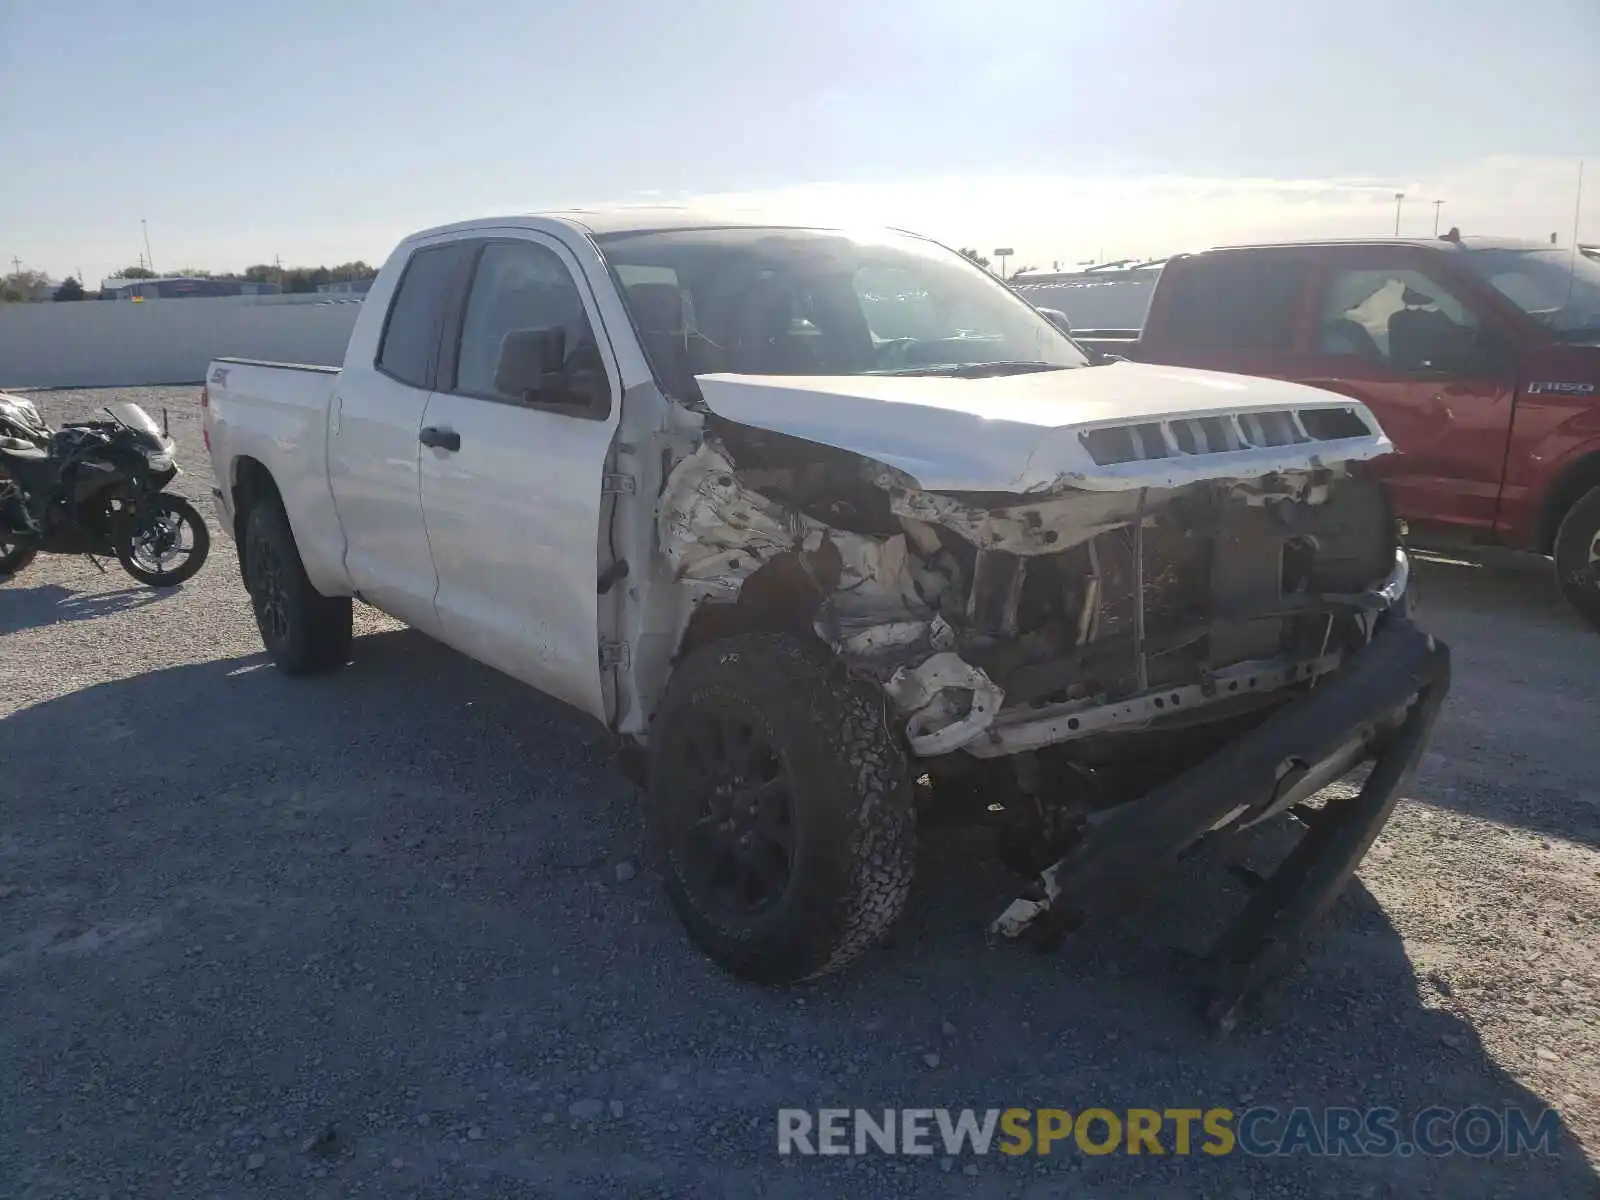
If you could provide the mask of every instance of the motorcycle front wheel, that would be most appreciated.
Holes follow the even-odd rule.
[[[22,571],[32,561],[37,551],[32,547],[15,540],[16,535],[0,528],[0,582]]]
[[[210,534],[202,516],[189,502],[175,495],[158,493],[145,498],[136,512],[119,521],[116,529],[115,546],[118,560],[126,572],[140,582],[153,587],[174,587],[188,580],[201,569],[209,552]]]
[[[0,581],[4,581],[24,569],[36,557],[37,549],[23,540],[23,535],[7,527],[8,516],[13,517],[26,510],[20,486],[5,466],[0,465]]]

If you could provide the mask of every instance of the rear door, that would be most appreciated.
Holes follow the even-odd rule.
[[[1513,358],[1489,352],[1504,336],[1494,313],[1481,306],[1474,291],[1452,280],[1435,257],[1410,246],[1349,246],[1329,251],[1317,278],[1307,351],[1292,377],[1354,396],[1369,405],[1398,452],[1371,464],[1372,473],[1389,481],[1399,512],[1409,519],[1491,530],[1495,523],[1517,382]]]
[[[444,316],[453,291],[460,292],[473,247],[470,242],[457,241],[419,247],[407,262],[392,298],[372,362],[347,363],[340,376],[329,419],[329,479],[346,541],[346,565],[355,590],[365,599],[418,629],[437,634],[440,628],[434,605],[437,579],[424,525],[419,482],[419,433],[437,369]]]
[[[435,445],[423,447],[420,469],[422,505],[438,583],[435,600],[444,639],[457,648],[603,720],[597,580],[603,479],[620,405],[620,379],[593,297],[572,254],[554,237],[522,229],[480,241],[466,297],[446,339],[437,385],[422,422]],[[500,367],[508,335],[560,329],[566,346],[565,373],[590,382],[583,395],[561,392],[511,394]]]

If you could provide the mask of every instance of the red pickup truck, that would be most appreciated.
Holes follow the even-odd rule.
[[[1230,247],[1174,257],[1161,267],[1142,330],[1078,329],[1074,335],[1088,350],[1125,358],[1287,379],[1356,397],[1375,413],[1399,451],[1370,465],[1389,482],[1398,510],[1418,539],[1486,542],[1553,555],[1561,586],[1574,607],[1600,628],[1600,262],[1545,244],[1461,237],[1453,232],[1442,239],[1318,242]],[[1084,290],[1059,277],[1013,285],[1033,304],[1073,315],[1069,301]]]

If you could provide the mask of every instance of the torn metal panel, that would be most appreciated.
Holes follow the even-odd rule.
[[[773,557],[801,549],[810,534],[818,547],[826,528],[794,511],[739,484],[732,462],[715,441],[708,437],[695,452],[679,462],[668,478],[658,505],[657,527],[660,544],[676,579],[703,583],[711,591],[735,597],[743,581]]]
[[[928,621],[901,621],[881,622],[862,619],[825,626],[819,619],[818,634],[836,650],[868,673],[874,673],[875,664],[886,663],[891,671],[901,665],[953,647],[957,637],[955,629],[940,616]]]
[[[1022,935],[1036,920],[1048,912],[1061,890],[1056,878],[1062,865],[1058,862],[1044,869],[1038,877],[1040,886],[1044,894],[1042,898],[1019,897],[1013,901],[991,925],[992,931],[1008,938],[1016,938]]]
[[[882,540],[830,530],[828,536],[842,557],[842,575],[837,589],[828,601],[831,610],[842,620],[872,615],[883,621],[901,616],[927,618],[937,611],[938,600],[951,584],[950,574],[929,569],[920,558],[908,554],[906,535],[901,534]]]
[[[889,492],[891,511],[904,520],[952,529],[980,550],[995,550],[1021,555],[1055,554],[1093,539],[1098,534],[1127,524],[1138,510],[1137,495],[1124,493],[1071,493],[1005,508],[990,508],[945,495],[895,487]]]
[[[951,651],[933,655],[915,667],[900,667],[884,685],[885,692],[900,711],[907,714],[907,740],[913,752],[919,756],[939,755],[958,749],[978,738],[994,719],[1003,704],[1004,693],[986,674]]]
[[[775,557],[794,552],[809,569],[823,559],[838,561],[838,576],[822,585],[839,617],[874,615],[880,620],[932,617],[941,594],[951,585],[951,572],[931,569],[920,555],[908,554],[908,533],[879,539],[832,528],[780,500],[749,487],[720,443],[709,437],[671,472],[657,509],[660,544],[677,580],[701,587],[711,598],[730,599],[737,595],[744,581]],[[776,483],[779,472],[765,471],[761,474]],[[923,530],[916,530],[919,548],[927,540]]]

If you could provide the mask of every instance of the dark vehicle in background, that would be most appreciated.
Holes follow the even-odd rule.
[[[1376,415],[1398,452],[1363,467],[1389,484],[1399,513],[1421,542],[1471,541],[1552,555],[1562,589],[1575,608],[1600,628],[1600,261],[1546,244],[1458,236],[1438,239],[1315,242],[1229,247],[1173,257],[1153,271],[1017,279],[1013,285],[1032,304],[1064,311],[1085,348],[1102,356],[1273,377],[1321,387],[1363,401]],[[1083,328],[1082,304],[1119,286],[1141,289],[1150,298],[1142,329]]]
[[[209,549],[209,534],[199,513],[185,499],[162,491],[178,473],[172,439],[138,405],[121,403],[107,407],[110,420],[73,423],[51,431],[30,401],[0,394],[0,581],[20,572],[39,552],[114,557],[133,578],[153,587],[171,587],[190,579],[203,565]]]

